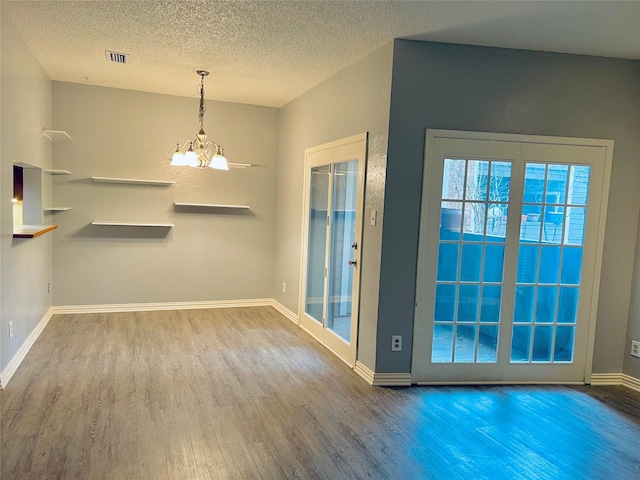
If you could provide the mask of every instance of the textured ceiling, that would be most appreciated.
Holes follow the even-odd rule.
[[[394,38],[401,37],[435,41],[640,59],[640,0],[622,2],[566,1],[523,2],[451,1],[206,1],[191,1],[2,1],[3,13],[10,18],[49,76],[55,80],[186,96],[197,96],[198,77],[194,71],[201,68],[212,71],[206,82],[206,98],[279,107]],[[106,62],[105,49],[131,54],[129,66]]]

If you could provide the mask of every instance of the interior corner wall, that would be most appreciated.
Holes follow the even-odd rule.
[[[31,239],[13,239],[13,162],[23,162],[42,168],[51,168],[51,142],[42,135],[42,128],[51,128],[51,82],[6,15],[2,15],[0,32],[1,84],[0,102],[1,106],[0,135],[0,314],[0,370],[4,370],[18,350],[46,314],[51,304],[51,296],[48,292],[48,285],[52,277],[52,233]],[[50,179],[43,177],[44,201],[48,201]],[[14,335],[10,340],[8,322],[13,322]]]
[[[624,345],[624,358],[623,373],[640,380],[640,358],[633,357],[629,355],[632,340],[640,341],[640,219],[639,219],[637,236],[635,254],[633,280],[631,286],[632,290],[626,341]]]
[[[373,52],[286,105],[280,110],[275,257],[273,289],[275,299],[295,313],[299,312],[301,243],[303,213],[304,149],[360,133],[369,131],[365,197],[365,220],[373,208],[379,212],[379,221],[375,227],[364,221],[361,262],[360,307],[358,349],[358,360],[372,369],[375,363],[375,344],[380,253],[382,233],[387,143],[391,80],[392,42]],[[282,283],[288,284],[286,293],[282,292]]]
[[[198,130],[198,99],[60,82],[53,82],[53,115],[55,128],[69,133],[73,140],[56,142],[53,151],[54,168],[71,171],[71,175],[54,176],[53,199],[55,205],[72,209],[54,214],[58,229],[54,235],[53,273],[54,305],[88,305],[212,301],[271,298],[275,200],[278,109],[206,100],[205,128],[210,139],[222,144],[229,162],[254,164],[250,168],[225,171],[169,166],[176,143],[194,138]],[[104,177],[175,181],[174,185],[158,186],[93,182],[93,176]],[[176,224],[173,228],[96,226],[91,224],[94,220],[102,221]],[[174,202],[251,206],[249,210],[175,207]],[[194,93],[199,79],[194,75]]]
[[[411,345],[413,327],[420,205],[425,134],[426,128],[610,139],[615,142],[599,298],[593,370],[598,373],[621,372],[629,309],[632,262],[636,243],[640,189],[640,61],[623,60],[539,52],[401,40],[396,40],[394,49],[385,206],[386,215],[382,243],[376,372],[409,372],[411,367],[411,349],[401,352],[390,352],[390,335],[404,335],[406,345]]]

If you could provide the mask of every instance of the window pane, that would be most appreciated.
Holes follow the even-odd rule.
[[[527,203],[534,203],[541,204],[543,199],[545,175],[546,171],[546,164],[528,163],[526,165],[525,177],[524,194],[523,200]]]
[[[464,241],[476,241],[478,242],[482,241],[485,233],[486,211],[486,203],[465,202],[464,217]]]
[[[564,287],[560,289],[558,312],[558,323],[575,323],[577,318],[579,292],[579,288],[566,288]]]
[[[549,326],[536,326],[535,329],[532,357],[532,361],[551,361],[551,344],[553,327]]]
[[[512,334],[511,355],[511,360],[515,362],[519,362],[523,361],[528,362],[529,360],[531,330],[531,326],[514,326]]]
[[[514,322],[523,323],[533,323],[533,309],[534,303],[535,287],[520,287],[516,287],[515,305],[514,316]]]
[[[457,363],[465,363],[474,362],[476,339],[476,325],[457,325],[456,331],[455,354],[454,361]]]
[[[499,286],[488,286],[484,285],[482,290],[481,313],[480,322],[500,322],[501,294],[502,288]]]
[[[486,245],[485,250],[485,258],[483,278],[483,282],[502,282],[504,261],[504,245]]]
[[[456,285],[446,285],[439,284],[436,287],[435,314],[433,319],[437,322],[452,322],[454,319],[455,311],[456,289]]]
[[[469,160],[467,168],[467,181],[465,197],[468,200],[477,200],[486,201],[487,197],[488,183],[488,176],[489,162],[487,161]]]
[[[437,281],[454,281],[457,279],[458,261],[458,252],[459,248],[458,244],[440,244],[439,247],[437,271]]]
[[[510,194],[511,167],[511,163],[507,162],[495,162],[491,162],[491,181],[489,193],[489,200],[492,202],[508,202]]]
[[[507,229],[508,211],[508,206],[505,204],[490,204],[487,214],[486,242],[495,242],[504,243]]]
[[[538,259],[538,246],[526,246],[520,245],[519,250],[517,282],[520,283],[535,283]]]
[[[558,277],[560,254],[560,247],[543,246],[541,249],[540,263],[539,282],[542,283],[550,283],[554,284],[558,282]]]
[[[462,256],[460,280],[463,281],[469,281],[480,282],[480,272],[482,257],[482,245],[466,244],[462,246]]]
[[[591,167],[587,166],[572,166],[570,172],[570,182],[568,190],[568,203],[572,205],[586,205],[590,176]]]
[[[538,287],[538,292],[536,306],[536,323],[550,323],[554,322],[556,301],[557,287]]]
[[[458,316],[457,320],[460,322],[477,322],[477,315],[479,296],[479,287],[476,285],[460,285],[460,295],[458,303]]]
[[[453,337],[453,325],[434,325],[432,348],[432,363],[449,363],[452,361]]]
[[[445,159],[443,174],[442,199],[448,199],[461,200],[463,197],[463,193],[465,173],[466,161],[462,160]]]
[[[546,207],[543,216],[541,217],[542,223],[542,240],[547,243],[552,243],[559,244],[562,238],[562,234],[564,215],[564,207],[552,206],[554,207]]]
[[[479,335],[479,340],[477,362],[482,363],[495,363],[497,360],[497,350],[498,330],[498,326],[480,326]]]
[[[556,338],[554,352],[554,361],[571,362],[573,358],[574,332],[576,327],[560,326],[556,328]]]
[[[443,240],[459,240],[462,226],[462,203],[458,202],[442,202],[441,208],[440,239]]]
[[[578,245],[582,245],[584,242],[585,221],[586,209],[582,207],[567,207],[567,217],[565,229],[565,244]]]
[[[561,284],[580,284],[580,278],[582,258],[582,248],[572,248],[568,247],[564,249],[563,255],[561,279]]]
[[[541,214],[540,211],[540,207],[535,205],[528,205],[524,204],[522,208],[520,235],[520,241],[534,242],[536,243],[540,241],[541,222],[540,219]]]

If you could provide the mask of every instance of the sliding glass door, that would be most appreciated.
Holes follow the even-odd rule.
[[[360,245],[362,222],[364,167],[364,155],[366,151],[366,135],[360,135],[345,140],[307,150],[305,166],[305,226],[303,236],[303,269],[301,326],[353,367],[355,363],[358,310]]]

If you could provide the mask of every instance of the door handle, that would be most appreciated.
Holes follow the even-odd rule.
[[[357,265],[357,260],[349,260],[348,263],[348,265],[356,267]]]

